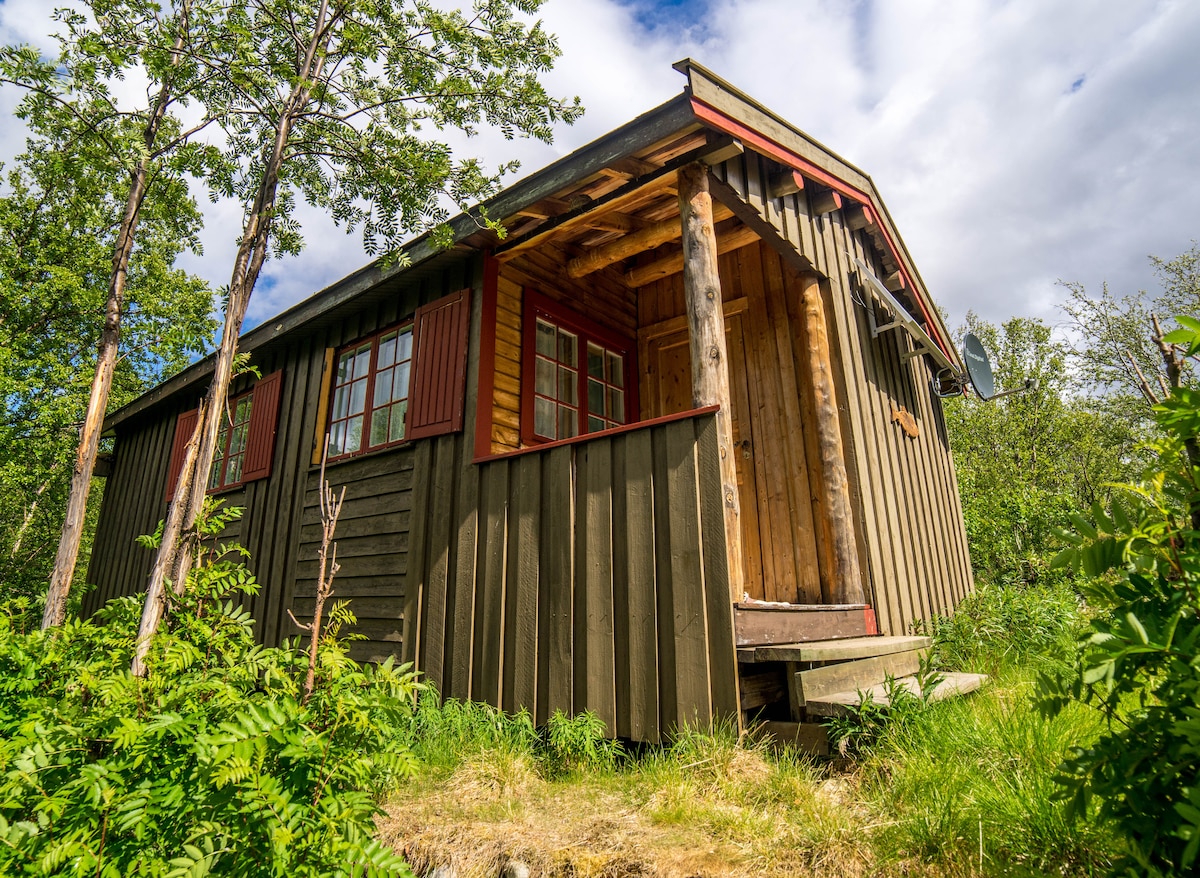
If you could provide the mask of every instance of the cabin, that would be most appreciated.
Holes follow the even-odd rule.
[[[846,668],[910,674],[928,641],[912,636],[915,623],[949,613],[972,588],[972,573],[940,395],[955,390],[964,370],[932,299],[869,176],[702,66],[686,59],[675,66],[687,81],[680,95],[499,193],[484,207],[507,231],[497,236],[470,213],[452,220],[453,245],[438,247],[428,235],[409,243],[401,264],[370,264],[245,334],[240,344],[263,377],[242,376],[233,387],[209,489],[245,512],[225,536],[248,547],[262,591],[247,603],[267,644],[301,634],[289,616],[311,617],[315,596],[320,463],[347,498],[338,527],[336,598],[349,598],[362,639],[349,647],[359,660],[410,660],[445,697],[480,700],[545,721],[555,711],[594,711],[613,736],[654,743],[685,724],[764,719],[797,724],[833,710],[817,694],[865,685]],[[164,517],[212,358],[198,362],[107,418],[115,448],[90,564],[87,609],[144,590],[152,555],[134,544]]]

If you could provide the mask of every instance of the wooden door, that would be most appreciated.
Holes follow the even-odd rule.
[[[754,429],[746,364],[745,335],[743,321],[746,313],[743,299],[727,303],[725,319],[732,403],[732,424],[744,551],[745,589],[752,598],[765,599],[763,572],[763,552],[760,536],[754,454]],[[677,318],[650,328],[643,338],[640,356],[645,379],[641,391],[645,417],[652,418],[686,411],[692,408],[691,367],[687,324],[685,320]]]

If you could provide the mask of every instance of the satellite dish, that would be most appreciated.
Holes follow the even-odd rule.
[[[984,400],[990,399],[996,396],[994,379],[989,356],[981,341],[973,333],[967,333],[964,338],[963,347],[963,358],[971,384],[980,398]]]

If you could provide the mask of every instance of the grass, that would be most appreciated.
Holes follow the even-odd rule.
[[[1036,673],[1065,662],[1081,619],[1078,602],[1067,586],[1037,589],[991,586],[966,601],[955,621],[934,626],[939,666],[986,671],[995,678],[987,689],[971,697],[900,711],[854,760],[817,760],[790,750],[774,751],[729,728],[682,733],[671,746],[624,751],[607,744],[593,718],[558,719],[539,732],[526,716],[506,717],[482,705],[422,703],[413,724],[413,745],[424,768],[390,801],[381,836],[406,854],[418,874],[452,862],[457,878],[494,877],[510,857],[525,861],[536,875],[617,878],[625,876],[1087,876],[1103,874],[1122,849],[1121,837],[1094,818],[1071,823],[1056,797],[1055,770],[1071,746],[1084,746],[1100,732],[1097,718],[1079,706],[1050,719],[1036,711],[1031,696]]]

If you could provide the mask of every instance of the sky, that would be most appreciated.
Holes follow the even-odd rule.
[[[553,145],[506,140],[494,133],[448,139],[462,154],[480,156],[489,167],[517,158],[522,169],[505,180],[514,182],[679,93],[686,82],[670,65],[685,56],[697,60],[871,175],[934,300],[957,326],[970,310],[993,322],[1020,315],[1062,324],[1060,279],[1125,294],[1158,288],[1148,256],[1174,257],[1200,239],[1200,5],[1192,0],[589,0],[549,0],[538,14],[558,37],[563,54],[545,81],[553,94],[579,96],[588,112],[576,125],[559,127]],[[317,211],[304,208],[305,253],[269,263],[251,304],[247,324],[265,320],[369,261],[356,237],[348,237]],[[221,286],[228,278],[241,213],[234,204],[206,206],[205,254],[185,257],[181,265]],[[50,46],[51,1],[0,0],[0,40]],[[0,88],[0,162],[20,152],[25,134],[10,113],[19,95]]]

